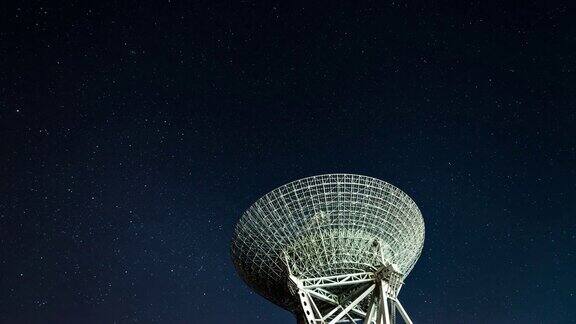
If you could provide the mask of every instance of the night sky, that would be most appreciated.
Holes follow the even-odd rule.
[[[245,209],[264,193],[294,179],[324,173],[356,173],[380,178],[401,188],[419,204],[426,224],[424,251],[399,296],[416,323],[575,323],[576,310],[576,21],[568,6],[550,0],[500,3],[447,1],[424,4],[400,1],[342,2],[198,1],[32,2],[0,5],[0,323],[294,323],[293,316],[250,291],[236,274],[229,253],[233,227]]]

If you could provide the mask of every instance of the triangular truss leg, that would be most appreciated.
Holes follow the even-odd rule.
[[[379,312],[379,316],[378,318],[379,324],[391,324],[390,321],[390,314],[388,304],[388,286],[385,282],[381,281],[380,284],[379,290],[380,306],[379,304],[381,311]]]
[[[410,318],[400,302],[396,297],[394,300],[393,298],[393,303],[395,307],[395,309],[397,309],[401,315],[403,319],[406,324],[413,324],[412,320]]]
[[[290,280],[296,284],[303,315],[303,323],[314,324],[362,323],[369,324],[396,324],[396,310],[400,315],[406,324],[413,324],[400,302],[396,297],[396,290],[390,284],[375,273],[356,273],[347,275],[316,278],[299,279],[291,274]],[[346,297],[339,300],[338,296],[329,291],[334,288],[342,289],[343,287],[351,291]]]

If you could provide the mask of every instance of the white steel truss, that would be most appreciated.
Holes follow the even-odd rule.
[[[378,272],[365,272],[343,275],[300,279],[290,274],[290,281],[296,286],[301,306],[300,323],[319,324],[354,323],[377,324],[396,324],[396,311],[398,311],[405,324],[413,324],[397,297],[400,285],[394,282],[396,277],[391,266],[381,268]],[[326,289],[338,289],[339,295],[332,293]],[[323,303],[322,307],[318,306],[319,301]],[[339,296],[346,296],[346,298],[339,298]]]

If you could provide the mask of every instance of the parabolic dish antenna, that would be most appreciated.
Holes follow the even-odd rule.
[[[299,323],[387,323],[395,323],[397,310],[406,323],[412,323],[397,297],[404,280],[412,269],[422,251],[424,239],[424,223],[420,210],[409,196],[394,186],[381,180],[365,176],[349,174],[329,174],[305,178],[283,185],[260,198],[244,213],[237,224],[232,243],[232,258],[238,272],[244,281],[255,291],[274,303],[294,313]]]

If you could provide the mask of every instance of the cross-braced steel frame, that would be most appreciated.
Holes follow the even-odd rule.
[[[375,272],[361,272],[330,276],[310,278],[299,278],[290,272],[289,259],[286,259],[290,273],[289,279],[293,289],[293,293],[297,293],[300,301],[301,309],[298,320],[299,323],[318,324],[354,323],[375,324],[396,324],[396,312],[398,312],[406,324],[413,324],[397,296],[402,286],[402,275],[394,265],[383,265]]]
[[[405,323],[413,324],[397,296],[397,293],[390,284],[376,273],[356,273],[342,276],[301,279],[291,275],[290,280],[296,285],[302,309],[299,320],[301,323],[318,324],[352,323],[379,324],[396,324],[396,310],[400,314]],[[345,287],[351,292],[341,301],[326,288]],[[324,307],[317,306],[319,301],[323,303]],[[325,304],[332,307],[326,308]],[[362,310],[361,305],[367,310]]]

